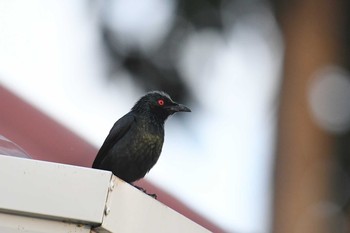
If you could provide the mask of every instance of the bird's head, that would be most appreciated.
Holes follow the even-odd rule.
[[[191,110],[187,107],[172,100],[170,96],[164,92],[158,91],[153,91],[148,93],[139,99],[132,109],[132,111],[133,111],[146,114],[147,113],[155,117],[164,122],[167,118],[168,116],[173,114],[177,112],[191,112]]]

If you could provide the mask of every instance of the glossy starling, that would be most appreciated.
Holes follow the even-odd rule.
[[[177,103],[172,100],[168,94],[158,91],[151,91],[137,101],[129,113],[120,118],[113,126],[98,153],[91,167],[99,169],[108,170],[118,177],[129,183],[136,181],[144,177],[147,172],[155,165],[161,153],[164,139],[164,124],[169,115],[179,112],[190,112],[191,110],[185,106]]]

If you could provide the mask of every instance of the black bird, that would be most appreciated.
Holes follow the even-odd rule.
[[[118,177],[129,183],[136,181],[144,177],[149,170],[155,165],[161,153],[164,139],[164,123],[169,116],[177,112],[190,112],[191,110],[185,106],[177,103],[172,100],[168,94],[158,91],[152,91],[139,99],[129,113],[120,118],[113,126],[98,153],[91,167],[99,169],[108,170]]]

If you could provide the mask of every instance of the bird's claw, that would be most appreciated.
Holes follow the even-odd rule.
[[[157,195],[155,194],[151,194],[147,193],[147,192],[144,188],[134,185],[133,184],[134,187],[146,194],[149,195],[149,196],[155,198],[153,199],[157,199]]]
[[[146,193],[146,190],[144,188],[134,185],[133,184],[134,187],[143,192]]]
[[[155,194],[149,194],[145,192],[146,194],[155,199],[157,199],[157,195]]]

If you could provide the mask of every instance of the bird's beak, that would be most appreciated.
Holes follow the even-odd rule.
[[[175,113],[176,112],[191,112],[191,110],[187,107],[186,106],[181,104],[175,103],[175,105],[169,106],[169,109],[170,111]]]

